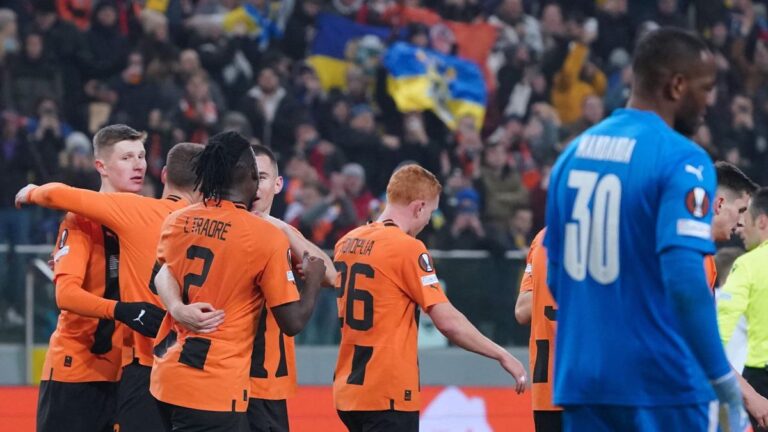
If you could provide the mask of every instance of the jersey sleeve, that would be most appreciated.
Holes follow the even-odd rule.
[[[524,272],[519,289],[520,293],[533,291],[534,283],[534,276],[533,271],[534,259],[540,247],[542,247],[542,239],[545,234],[543,230],[536,235],[531,244],[526,259]]]
[[[703,151],[689,151],[670,160],[659,185],[660,198],[656,225],[657,254],[671,247],[684,247],[706,254],[714,254],[714,244],[711,237],[711,222],[712,218],[711,201],[713,199],[716,185],[716,176],[714,167],[709,158]]]
[[[717,318],[720,336],[724,346],[729,342],[730,338],[733,334],[739,319],[745,312],[749,303],[749,295],[751,283],[750,267],[737,259],[734,264],[731,271],[726,280],[716,304],[717,310]]]
[[[423,309],[426,310],[430,307],[436,304],[448,301],[442,289],[438,278],[436,274],[433,261],[430,255],[421,241],[416,240],[417,246],[413,248],[410,244],[405,250],[410,252],[404,252],[403,257],[404,261],[401,266],[402,270],[402,286],[407,295]]]
[[[72,212],[85,217],[99,224],[105,225],[119,234],[121,227],[130,226],[133,220],[132,216],[138,207],[137,202],[144,198],[138,195],[129,193],[102,193],[85,189],[74,188],[61,183],[50,183],[31,190],[29,197],[31,203],[48,208]]]
[[[88,226],[78,223],[77,218],[74,214],[68,213],[61,224],[54,254],[54,274],[56,303],[60,309],[70,311],[82,316],[98,318],[113,319],[116,301],[105,299],[89,292],[83,287],[90,257],[94,246]]]
[[[272,241],[274,246],[271,253],[257,282],[263,293],[268,307],[273,308],[280,305],[297,301],[300,299],[294,275],[291,269],[291,261],[290,246],[286,237],[275,228],[274,230],[279,233],[274,235]]]

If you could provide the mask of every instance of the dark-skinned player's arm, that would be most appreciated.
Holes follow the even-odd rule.
[[[294,336],[300,332],[309,320],[314,309],[316,299],[326,274],[326,267],[323,260],[315,256],[311,256],[308,252],[304,252],[302,259],[302,267],[304,274],[304,287],[301,293],[299,300],[274,307],[271,309],[278,325],[283,332],[288,336]]]

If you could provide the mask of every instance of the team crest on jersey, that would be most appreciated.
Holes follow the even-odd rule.
[[[431,256],[427,253],[422,253],[419,257],[418,262],[419,266],[423,271],[428,272],[432,272],[434,271],[434,267],[433,262]]]
[[[707,215],[710,209],[710,199],[705,190],[701,187],[693,187],[687,194],[685,200],[686,209],[695,217],[701,218]]]
[[[58,249],[62,249],[65,246],[68,239],[68,229],[64,229],[61,234],[58,246],[60,248]]]

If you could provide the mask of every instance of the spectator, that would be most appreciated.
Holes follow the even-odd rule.
[[[533,217],[533,213],[531,209],[527,207],[519,207],[514,209],[512,213],[498,238],[501,238],[502,244],[506,250],[526,250],[532,239]]]
[[[129,41],[120,31],[118,20],[118,13],[116,4],[110,0],[102,0],[95,7],[90,28],[85,34],[88,48],[93,53],[94,61],[89,73],[90,78],[107,79],[118,73],[124,68],[129,49]]]
[[[544,49],[539,23],[536,19],[525,13],[523,0],[502,0],[493,15],[489,17],[488,22],[499,27],[499,39],[497,43],[499,49],[503,50],[519,44],[524,44],[536,55],[541,54]]]
[[[3,80],[3,93],[6,97],[5,106],[14,109],[21,115],[30,116],[35,114],[36,103],[43,97],[53,98],[57,101],[61,101],[63,97],[62,76],[60,70],[45,54],[44,38],[38,33],[31,32],[25,36],[23,51],[20,55],[12,58]]]
[[[355,226],[356,216],[355,208],[343,189],[342,179],[337,174],[337,178],[331,180],[332,188],[330,192],[318,183],[310,182],[303,185],[297,201],[291,204],[286,211],[286,218],[289,223],[297,228],[309,239],[320,247],[332,249],[338,239]]]
[[[2,128],[0,138],[0,170],[3,174],[3,180],[0,184],[0,243],[9,245],[9,252],[0,263],[0,295],[0,324],[9,325],[22,325],[23,297],[22,293],[24,269],[22,259],[15,251],[15,245],[30,243],[30,229],[33,217],[32,209],[26,208],[18,210],[14,209],[13,204],[16,191],[28,183],[31,178],[38,178],[40,165],[35,161],[40,159],[34,156],[23,132],[19,127],[20,120],[14,113],[4,112],[0,120]]]
[[[590,29],[581,29],[576,33],[580,36],[573,43],[562,67],[554,78],[552,92],[552,101],[559,117],[565,125],[570,125],[581,117],[582,106],[585,98],[591,95],[604,96],[606,88],[606,77],[588,57],[590,44],[597,38],[597,32]]]
[[[390,153],[398,149],[400,145],[399,138],[392,136],[386,136],[380,137],[376,130],[375,118],[372,109],[366,105],[357,105],[351,111],[349,125],[339,129],[334,140],[348,160],[355,161],[363,166],[369,180],[369,185],[376,194],[383,191],[384,178],[379,166],[383,158],[387,158]]]
[[[27,118],[26,130],[30,147],[37,162],[40,175],[39,183],[49,182],[57,180],[59,176],[59,152],[64,149],[64,141],[72,131],[71,127],[60,118],[59,110],[55,100],[48,98],[42,98],[38,104],[35,117]]]
[[[757,148],[756,147],[757,137],[755,131],[753,102],[750,98],[742,94],[738,94],[732,99],[730,109],[730,127],[726,133],[724,145],[726,151],[733,151],[737,152],[737,165],[743,167],[745,171],[749,176],[753,177],[765,169],[765,167],[754,166],[752,162],[758,160]]]
[[[159,91],[156,85],[146,80],[144,56],[138,51],[134,51],[129,54],[127,65],[118,78],[114,79],[110,84],[110,89],[115,92],[117,96],[110,122],[115,123],[129,124],[139,130],[147,129],[149,118],[148,114],[153,110],[161,106]]]
[[[677,0],[658,0],[657,7],[657,12],[654,21],[662,27],[672,26],[685,29],[689,27],[686,18],[679,12]]]
[[[203,70],[190,76],[186,83],[184,96],[179,102],[171,117],[173,123],[176,127],[174,131],[174,138],[176,142],[189,141],[187,142],[203,143],[207,142],[208,138],[219,130],[219,118],[220,114],[218,106],[214,102],[211,94],[207,75]]]
[[[480,198],[483,204],[483,220],[490,225],[503,226],[510,217],[515,208],[528,205],[528,192],[522,185],[519,173],[509,165],[507,150],[500,144],[486,147],[484,154],[484,163],[480,177],[476,183]]]
[[[289,96],[285,88],[281,86],[278,74],[275,68],[271,66],[265,66],[259,73],[256,86],[250,89],[240,102],[240,110],[249,119],[255,137],[259,138],[263,145],[269,146],[279,155],[289,155],[294,130],[297,120],[297,108],[294,101]]]
[[[284,53],[291,58],[298,61],[304,59],[308,51],[308,48],[312,41],[315,33],[315,20],[322,7],[322,2],[319,0],[300,0],[294,10],[294,12],[288,20],[284,37],[281,41]]]
[[[570,135],[575,136],[581,133],[590,127],[602,120],[605,112],[603,103],[603,99],[596,95],[589,95],[583,99],[582,115],[570,128]]]
[[[480,219],[479,203],[480,199],[478,192],[470,186],[466,186],[456,192],[454,198],[456,202],[455,214],[451,223],[445,226],[442,232],[438,235],[437,246],[444,249],[486,249],[490,243],[487,238],[486,231]]]
[[[91,142],[87,136],[80,132],[73,132],[67,138],[65,144],[65,149],[63,154],[64,164],[62,164],[62,169],[61,176],[62,182],[73,187],[94,190],[98,190],[100,185],[100,177],[94,166],[94,162]]]
[[[185,49],[180,52],[178,62],[176,73],[176,84],[183,87],[185,86],[190,77],[196,74],[203,73],[207,78],[211,99],[215,104],[219,112],[225,112],[228,106],[223,93],[217,82],[210,79],[209,75],[202,67],[199,54],[194,49]]]
[[[371,208],[376,205],[376,200],[366,185],[365,169],[358,163],[348,163],[342,168],[341,172],[344,192],[354,205],[356,216],[355,226],[363,225],[370,220],[371,212]]]
[[[635,39],[634,34],[634,27],[628,13],[628,0],[607,0],[599,7],[596,15],[600,36],[595,42],[594,47],[596,54],[605,64],[618,49],[627,53],[632,51],[633,44]]]
[[[83,124],[84,114],[79,108],[84,101],[83,82],[83,75],[93,65],[93,59],[83,36],[73,24],[59,19],[56,11],[55,0],[37,0],[35,4],[34,22],[33,31],[42,35],[46,55],[51,55],[51,61],[60,69],[62,86],[60,101],[65,120],[78,126]]]
[[[18,30],[16,15],[11,9],[0,9],[0,68],[5,66],[7,62],[7,58],[12,55],[19,51]]]

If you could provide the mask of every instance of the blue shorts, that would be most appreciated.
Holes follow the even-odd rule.
[[[612,432],[616,431],[629,432],[683,431],[700,432],[717,431],[718,416],[717,401],[707,403],[688,405],[648,407],[601,405],[573,405],[564,407],[563,418],[564,432]]]

